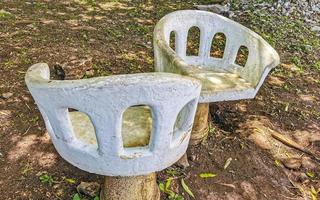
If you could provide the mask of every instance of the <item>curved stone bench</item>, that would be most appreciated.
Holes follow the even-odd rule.
[[[269,72],[273,68],[279,64],[279,57],[276,51],[261,37],[247,28],[227,18],[210,12],[193,10],[184,10],[171,13],[163,17],[157,24],[154,31],[154,45],[155,67],[156,71],[161,72],[170,72],[185,75],[196,78],[202,82],[202,89],[199,101],[200,102],[195,120],[191,143],[197,144],[206,136],[208,128],[207,120],[208,116],[209,102],[214,102],[254,98]],[[188,32],[193,27],[198,27],[200,31],[200,41],[198,55],[192,56],[187,55],[187,46]],[[210,56],[211,45],[214,37],[217,33],[221,33],[225,35],[226,41],[223,57],[219,58]],[[241,46],[246,46],[249,52],[245,66],[241,66],[235,63],[238,51]],[[173,31],[175,35],[175,51],[170,46],[170,35]]]
[[[72,164],[86,171],[98,174],[112,176],[130,176],[143,175],[164,169],[178,160],[186,150],[192,125],[201,86],[196,80],[172,74],[155,73],[120,75],[68,81],[49,80],[49,67],[45,64],[37,64],[29,68],[26,77],[26,83],[45,121],[46,126],[53,142],[60,155]],[[149,105],[152,109],[153,127],[147,124],[152,119],[146,119],[144,114],[147,108],[139,110],[134,105]],[[185,111],[179,120],[179,126],[174,127],[178,114],[181,110]],[[131,108],[124,117],[124,130],[121,130],[123,114],[127,108]],[[133,129],[143,135],[137,135],[138,139],[131,137]],[[144,136],[151,132],[151,136],[147,136],[147,141],[150,137],[150,143],[147,147]],[[68,112],[68,108],[75,109],[82,112]],[[132,147],[135,143],[144,145],[142,147]],[[133,127],[129,126],[131,122]]]
[[[39,63],[29,68],[25,79],[28,87],[43,117],[54,146],[62,157],[73,165],[88,172],[109,176],[131,176],[146,175],[167,168],[178,160],[185,152],[187,148],[197,104],[201,89],[201,84],[197,80],[179,75],[163,73],[153,73],[122,75],[118,75],[78,80],[67,80],[61,81],[49,79],[49,69],[47,64]],[[124,187],[132,188],[132,192],[140,186],[139,180],[135,179],[133,183],[137,182],[134,187],[129,183]],[[114,199],[126,198],[116,193]],[[156,180],[154,174],[152,184],[157,187]],[[74,112],[69,112],[69,108],[74,109]],[[150,176],[142,180],[150,180]],[[126,195],[124,190],[121,194]]]
[[[202,83],[202,89],[199,101],[203,103],[254,98],[270,70],[279,64],[279,57],[277,53],[265,40],[255,33],[247,28],[227,18],[210,12],[193,10],[184,10],[171,13],[162,18],[156,25],[154,32],[155,70],[161,72],[171,72],[190,76],[199,79]],[[196,56],[186,56],[188,31],[193,27],[198,27],[200,30],[200,39],[199,54]],[[211,43],[216,33],[223,33],[226,37],[226,43],[223,58],[216,58],[210,56]],[[235,62],[238,50],[242,46],[248,47],[249,53],[248,58],[244,67],[236,64]],[[169,44],[171,31],[175,33],[175,50],[172,49]]]

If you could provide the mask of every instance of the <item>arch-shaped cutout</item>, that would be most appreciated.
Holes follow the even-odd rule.
[[[243,67],[245,66],[248,59],[249,53],[249,49],[245,46],[241,45],[243,46],[240,46],[239,50],[238,50],[235,62],[236,64]]]
[[[196,101],[194,100],[192,100],[186,104],[180,111],[177,116],[173,129],[173,136],[172,140],[173,145],[175,145],[180,142],[182,142],[185,137],[186,137],[188,132],[191,131],[192,127],[192,126],[191,112],[193,107],[194,109]]]
[[[194,26],[190,28],[188,32],[187,45],[186,55],[189,56],[198,56],[199,52],[200,44],[200,29],[198,27]]]
[[[211,44],[210,56],[212,57],[219,58],[223,58],[224,53],[226,45],[226,35],[220,32],[218,33],[216,33],[213,38]]]
[[[139,147],[145,147],[149,145],[152,132],[152,110],[149,106],[145,105],[136,105],[138,106],[133,106],[126,109],[122,116],[122,128],[121,130],[123,145],[124,148]]]
[[[175,51],[175,47],[176,33],[173,31],[171,31],[169,41],[169,45],[171,49]]]
[[[98,147],[97,140],[95,132],[95,129],[91,120],[89,116],[85,113],[79,111],[75,109],[69,108],[68,107],[69,115],[74,135],[76,139],[86,144]]]

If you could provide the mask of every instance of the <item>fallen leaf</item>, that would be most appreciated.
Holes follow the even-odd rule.
[[[213,173],[201,173],[199,176],[202,178],[212,178],[218,175],[215,174]]]
[[[314,187],[312,185],[310,191],[312,200],[317,200],[318,199],[318,195],[319,191],[316,191]]]
[[[73,184],[76,183],[76,180],[71,178],[65,178],[64,180],[69,183]]]
[[[181,179],[181,184],[183,188],[191,197],[195,198],[194,195],[190,189],[186,184],[184,180],[185,179]]]
[[[159,187],[160,191],[164,192],[164,185],[161,181],[159,184]]]
[[[311,178],[314,178],[315,174],[314,176],[314,173],[309,171],[309,172],[306,173],[307,176]]]
[[[276,159],[275,161],[275,165],[278,167],[280,167],[281,166],[281,162],[280,161]]]
[[[227,169],[230,164],[232,160],[231,156],[230,158],[227,159],[224,166],[224,169]]]

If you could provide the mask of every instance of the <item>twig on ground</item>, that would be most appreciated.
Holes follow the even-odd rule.
[[[224,186],[229,187],[233,189],[237,188],[236,187],[235,185],[231,184],[224,183],[214,182],[214,183]]]
[[[287,137],[279,133],[272,131],[271,133],[272,137],[276,139],[286,145],[301,151],[309,155],[318,162],[320,162],[320,158],[314,153],[307,149],[303,147],[294,141]]]

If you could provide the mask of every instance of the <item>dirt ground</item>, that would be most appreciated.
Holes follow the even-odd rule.
[[[24,82],[25,71],[34,63],[45,62],[49,64],[53,78],[61,78],[56,64],[64,66],[66,71],[66,79],[80,78],[116,74],[147,72],[153,71],[152,33],[155,23],[164,15],[175,10],[188,8],[193,9],[194,3],[210,3],[210,1],[143,1],[115,0],[111,1],[73,0],[60,1],[56,0],[26,1],[2,0],[0,4],[0,77],[0,168],[0,200],[17,199],[72,199],[77,192],[76,187],[81,181],[102,183],[103,177],[85,172],[74,167],[62,159],[55,150],[46,131],[43,121]],[[320,39],[297,17],[286,17],[260,12],[246,12],[236,16],[235,20],[257,32],[276,48],[280,55],[282,63],[269,76],[255,99],[231,102],[223,102],[210,105],[211,119],[212,123],[208,140],[199,145],[188,150],[190,168],[184,169],[174,166],[158,174],[159,184],[168,182],[172,178],[170,187],[177,197],[169,197],[168,192],[162,192],[162,199],[192,199],[180,184],[183,178],[196,198],[205,200],[216,199],[317,199],[317,193],[320,189],[320,165],[308,155],[288,147],[269,137],[272,130],[285,135],[316,154],[320,156]],[[297,167],[287,166],[286,160],[296,158],[301,163]],[[200,178],[201,173],[212,173],[217,176],[210,178]],[[267,146],[258,139],[263,135],[262,141],[267,141]],[[232,159],[225,170],[226,161]],[[82,195],[84,200],[91,198]],[[234,4],[233,9],[240,9]]]

